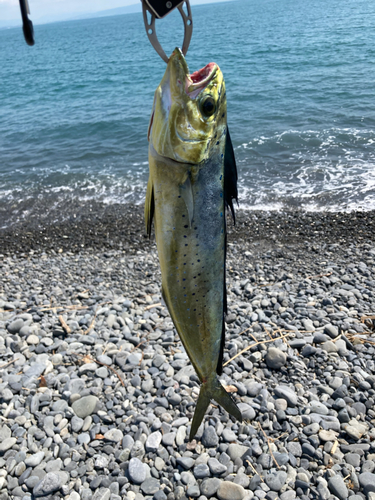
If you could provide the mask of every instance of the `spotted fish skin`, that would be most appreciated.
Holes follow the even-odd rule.
[[[241,414],[231,397],[221,385],[217,377],[221,373],[224,342],[224,316],[226,309],[225,270],[226,238],[225,205],[232,207],[232,198],[236,197],[233,187],[237,180],[233,153],[226,121],[226,105],[224,80],[218,66],[208,85],[192,99],[185,89],[173,88],[173,76],[185,84],[187,67],[182,55],[175,51],[171,58],[165,75],[155,95],[153,116],[151,120],[149,155],[149,178],[145,208],[146,226],[149,235],[153,218],[162,278],[162,294],[177,331],[202,385],[191,429],[190,438],[194,437],[210,401],[213,398],[240,421]],[[174,146],[173,127],[191,132],[187,124],[185,129],[181,126],[183,117],[188,121],[190,112],[196,107],[199,114],[199,100],[204,98],[215,96],[215,114],[207,133],[189,139]],[[187,97],[185,115],[179,112]],[[176,100],[179,106],[178,110],[172,110]],[[228,195],[228,186],[233,189]],[[201,160],[194,164],[193,159]]]

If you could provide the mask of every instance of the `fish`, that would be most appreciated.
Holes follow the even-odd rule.
[[[169,59],[165,73],[155,93],[148,132],[149,148],[149,174],[145,205],[145,219],[146,231],[150,238],[153,221],[162,279],[162,295],[176,329],[192,364],[201,383],[200,391],[191,426],[190,441],[195,436],[211,401],[214,400],[238,420],[242,421],[241,412],[234,400],[219,381],[222,370],[225,335],[225,315],[227,310],[226,287],[226,210],[230,210],[234,220],[235,216],[233,202],[237,200],[237,171],[234,153],[227,124],[226,93],[223,75],[217,63],[210,63],[200,70],[190,74],[186,60],[180,49],[176,48]]]

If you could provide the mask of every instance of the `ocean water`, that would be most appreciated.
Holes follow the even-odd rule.
[[[228,122],[235,150],[239,175],[240,207],[249,209],[362,210],[375,209],[375,10],[370,0],[239,0],[233,2],[193,6],[194,32],[187,59],[191,72],[213,60],[219,64],[226,80],[228,104]],[[148,42],[141,13],[120,16],[57,23],[35,27],[36,46],[30,48],[24,43],[21,29],[0,30],[0,221],[2,226],[54,209],[62,219],[68,204],[93,200],[108,203],[143,203],[148,173],[147,130],[154,92],[165,70],[165,65]],[[182,44],[183,28],[178,12],[157,23],[158,35],[167,53]]]

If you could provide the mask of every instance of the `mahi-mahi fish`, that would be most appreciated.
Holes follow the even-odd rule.
[[[204,417],[207,408],[212,398],[238,420],[242,420],[241,413],[231,396],[221,384],[218,378],[222,373],[226,304],[225,263],[226,259],[226,227],[225,210],[229,207],[234,219],[233,200],[237,200],[237,172],[233,149],[227,125],[226,94],[223,76],[217,64],[211,63],[193,74],[189,74],[187,63],[180,49],[175,49],[169,60],[165,74],[155,93],[153,108],[148,132],[149,146],[149,176],[145,207],[146,230],[150,236],[153,219],[162,277],[162,295],[181,340],[201,383],[201,387],[191,427],[190,440],[194,437]]]

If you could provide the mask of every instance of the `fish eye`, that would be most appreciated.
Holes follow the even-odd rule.
[[[216,105],[215,101],[212,96],[208,95],[204,97],[203,97],[200,102],[200,110],[203,116],[205,117],[209,117],[213,115],[215,113],[216,109]]]

